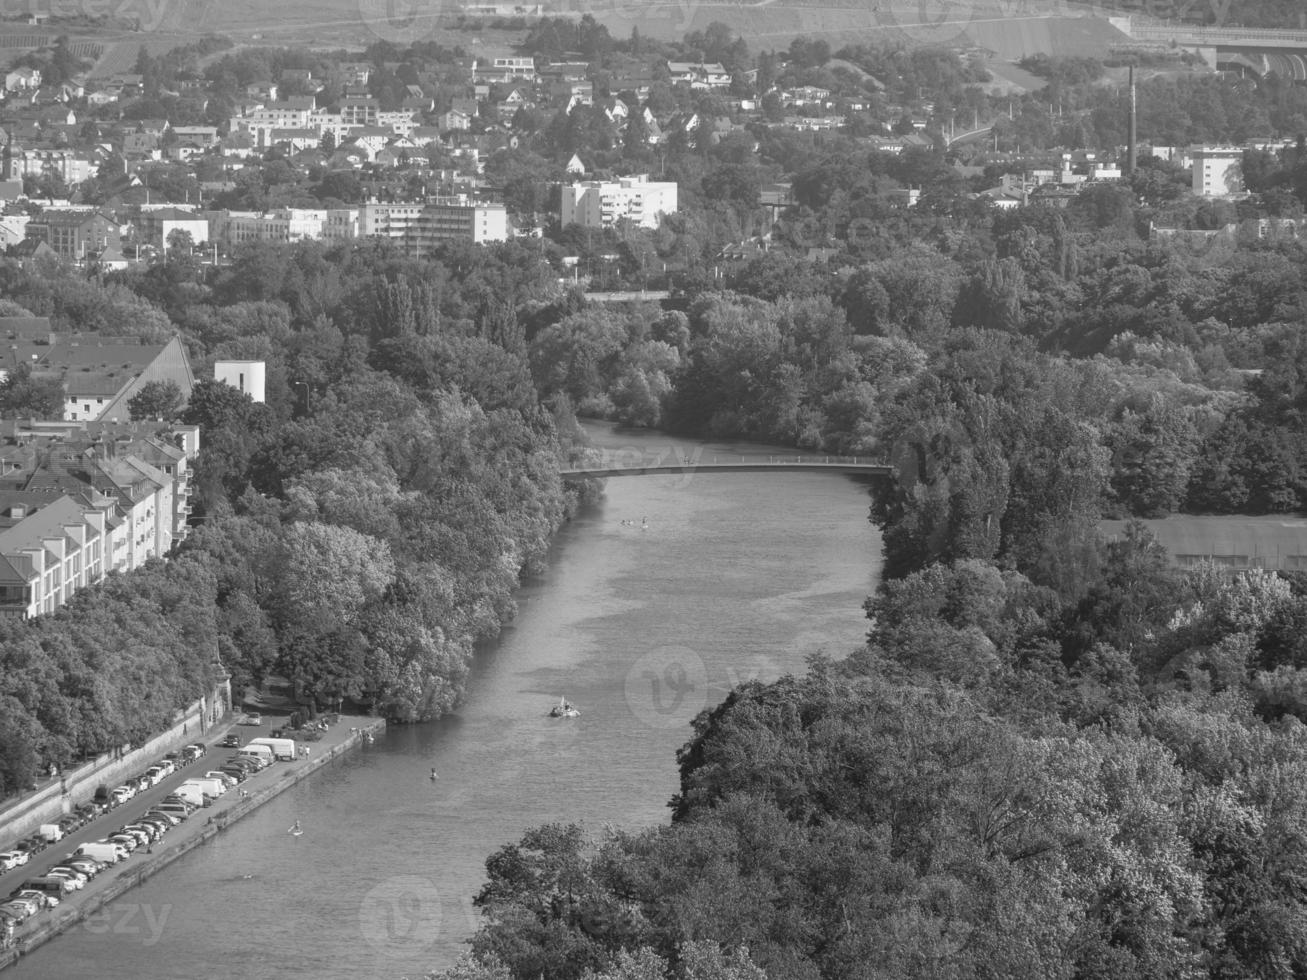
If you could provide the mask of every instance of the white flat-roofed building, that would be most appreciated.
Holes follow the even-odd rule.
[[[1192,189],[1195,194],[1209,198],[1227,198],[1240,196],[1245,193],[1242,171],[1244,148],[1235,146],[1192,146],[1189,152],[1192,162]]]
[[[611,181],[582,181],[561,187],[561,225],[579,224],[585,227],[598,228],[610,227],[622,219],[628,219],[638,226],[648,228],[657,228],[661,216],[677,211],[677,183],[649,181],[646,175],[635,175]]]
[[[367,203],[360,209],[359,232],[360,237],[377,236],[386,237],[399,241],[410,256],[421,257],[427,255],[441,243],[449,241],[468,241],[479,244],[507,241],[508,227],[506,208],[502,203],[479,201],[465,197],[437,198],[422,202]]]
[[[221,360],[214,363],[214,379],[230,386],[248,395],[256,403],[265,403],[266,367],[265,361],[231,360]]]

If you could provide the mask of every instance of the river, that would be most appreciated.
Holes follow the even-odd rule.
[[[302,783],[122,898],[111,909],[34,953],[10,974],[14,978],[170,980],[180,977],[313,978],[411,977],[452,964],[478,923],[470,901],[484,880],[484,858],[532,825],[579,821],[598,833],[607,824],[631,827],[667,822],[667,802],[678,787],[674,752],[688,739],[690,718],[741,681],[803,671],[806,657],[819,649],[839,658],[860,644],[866,625],[861,606],[880,572],[880,538],[868,522],[867,486],[839,474],[793,472],[648,476],[610,479],[603,501],[585,509],[557,536],[546,573],[521,588],[517,620],[479,653],[459,712],[434,724],[401,727]],[[587,426],[597,445],[612,452],[707,457],[734,452],[785,452],[774,447],[678,442],[657,434],[624,432],[599,424]],[[570,721],[545,717],[562,695],[583,713]],[[299,818],[304,836],[288,837],[285,828]]]

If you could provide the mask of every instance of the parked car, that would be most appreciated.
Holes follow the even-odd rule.
[[[86,856],[72,856],[65,863],[69,866],[93,879],[109,865]]]
[[[28,908],[30,915],[34,915],[43,910],[46,906],[42,896],[38,893],[34,891],[29,890],[25,893],[21,891],[12,894],[6,903],[20,903]]]
[[[128,825],[119,829],[114,835],[110,835],[110,839],[114,839],[117,835],[129,835],[135,840],[138,846],[145,846],[152,842],[154,836],[142,827],[135,825]]]
[[[146,843],[152,843],[158,840],[162,835],[165,828],[161,827],[154,823],[143,820],[138,820],[123,826],[122,831],[129,832],[139,832],[146,835]]]
[[[34,834],[15,844],[15,849],[24,851],[30,855],[38,853],[42,851],[48,846],[48,842],[45,837],[39,834]]]
[[[142,815],[141,820],[149,820],[164,821],[169,829],[180,823],[183,818],[175,814],[151,808],[151,810]]]
[[[79,890],[85,887],[88,880],[86,876],[66,865],[60,865],[49,869],[46,873],[46,877],[62,877],[72,882],[75,889]]]
[[[74,812],[82,817],[83,824],[88,823],[101,813],[100,809],[92,803],[86,803],[77,807]]]
[[[143,844],[135,835],[128,833],[116,833],[104,838],[110,843],[122,845],[130,854]]]
[[[183,758],[189,761],[194,761],[207,753],[207,747],[202,743],[191,743],[184,747],[182,751]]]
[[[36,914],[27,903],[16,901],[9,901],[4,903],[0,904],[0,912],[17,923],[21,924]]]
[[[0,852],[0,871],[7,871],[26,864],[29,859],[27,852],[20,850],[10,850],[12,851]]]
[[[133,826],[142,826],[150,830],[154,833],[154,840],[158,840],[172,825],[159,816],[153,816],[141,815]]]
[[[60,905],[60,899],[52,894],[36,890],[20,888],[11,895],[11,900],[33,899],[39,902],[43,909],[51,909]]]

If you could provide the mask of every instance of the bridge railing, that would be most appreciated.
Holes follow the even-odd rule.
[[[691,453],[671,452],[649,453],[626,450],[601,452],[564,468],[564,472],[608,470],[622,470],[659,468],[690,469],[711,465],[722,466],[766,465],[773,466],[797,465],[812,466],[883,466],[884,461],[872,456],[817,454],[710,454],[698,450]]]
[[[1236,44],[1242,42],[1262,42],[1268,44],[1307,45],[1307,31],[1294,30],[1224,27],[1141,25],[1132,25],[1131,36],[1139,40],[1173,40],[1212,44]]]

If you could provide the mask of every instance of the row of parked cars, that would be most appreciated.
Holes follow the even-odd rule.
[[[201,758],[208,749],[203,743],[193,743],[176,752],[170,753],[144,772],[132,777],[116,788],[99,787],[91,800],[79,805],[55,822],[42,825],[36,833],[14,843],[10,849],[0,852],[0,873],[25,865],[31,857],[75,831],[109,810],[130,800],[138,793],[154,785],[180,768]]]
[[[44,910],[56,906],[62,898],[79,889],[102,871],[124,860],[141,847],[148,847],[171,828],[278,759],[294,759],[297,751],[294,740],[279,738],[255,739],[215,768],[190,778],[132,822],[101,839],[84,844],[39,876],[31,876],[0,905],[0,926],[21,924]],[[42,832],[9,853],[16,855],[10,868],[30,862],[30,857],[109,808],[127,802],[140,792],[205,754],[206,747],[197,743],[169,756],[136,777],[66,816],[58,825],[42,826]]]
[[[103,785],[97,789],[93,802],[101,806],[106,810],[119,806],[133,799],[138,793],[150,788],[182,768],[200,759],[207,751],[207,747],[202,743],[191,743],[178,752],[170,753],[143,772],[130,778],[120,785],[111,789]]]
[[[100,840],[85,844],[40,875],[30,876],[0,904],[0,928],[21,924],[44,910],[55,907],[64,896],[80,888],[106,868],[124,859],[141,846],[147,847],[202,804],[184,798],[192,793],[171,795],[133,821]],[[107,811],[126,802],[180,768],[201,758],[208,748],[200,743],[193,743],[169,755],[112,790],[100,786],[92,800],[80,805],[56,822],[40,826],[38,832],[16,843],[10,850],[0,853],[0,873],[29,865],[38,854]],[[215,794],[236,783],[217,778],[208,788]]]
[[[56,907],[61,899],[82,888],[97,875],[128,858],[142,847],[148,849],[170,829],[184,821],[202,806],[212,805],[213,800],[238,784],[239,780],[234,776],[215,770],[187,781],[134,820],[101,839],[83,844],[59,863],[46,869],[42,875],[28,878],[0,907],[0,925],[6,919],[18,926],[46,909]]]

